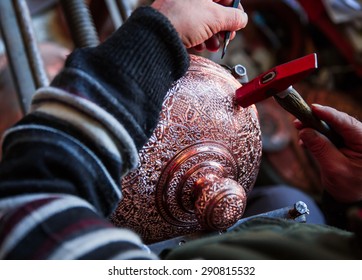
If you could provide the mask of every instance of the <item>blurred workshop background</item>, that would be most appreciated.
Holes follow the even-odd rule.
[[[318,55],[319,69],[295,86],[308,103],[318,103],[331,106],[348,113],[362,121],[362,0],[241,0],[242,5],[249,16],[249,23],[230,44],[226,56],[221,61],[221,52],[213,53],[198,53],[220,64],[232,66],[240,64],[247,68],[249,80],[275,66],[314,52]],[[36,88],[47,83],[60,70],[67,55],[74,47],[84,44],[97,44],[106,38],[127,19],[130,14],[137,6],[149,4],[153,1],[139,0],[86,0],[89,11],[77,10],[77,5],[66,8],[62,0],[15,0],[1,1],[0,16],[1,29],[0,46],[0,135],[20,118],[25,112],[32,94]],[[263,149],[263,157],[260,175],[257,181],[258,185],[283,182],[301,189],[318,198],[321,190],[317,165],[306,151],[298,145],[297,132],[292,125],[294,118],[275,103],[273,99],[269,99],[257,105],[262,129]],[[40,48],[39,59],[27,66],[26,59],[28,53],[38,54],[34,44]],[[73,37],[78,25],[86,25],[87,31],[84,36]],[[14,80],[11,73],[16,67],[21,74]],[[75,22],[68,21],[69,13],[75,13]],[[83,21],[83,13],[90,15],[91,22]],[[22,22],[23,27],[16,26],[15,21]],[[34,75],[41,78],[33,83]],[[44,64],[46,73],[41,73]],[[25,77],[33,72],[32,77]]]

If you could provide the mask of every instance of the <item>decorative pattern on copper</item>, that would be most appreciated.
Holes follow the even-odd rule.
[[[203,141],[188,147],[181,151],[171,160],[167,164],[164,169],[156,186],[156,205],[161,215],[168,223],[181,227],[188,227],[192,226],[197,227],[199,224],[194,213],[194,198],[193,189],[196,182],[199,178],[203,178],[210,174],[214,174],[220,177],[226,177],[237,178],[238,174],[238,165],[232,154],[222,145],[216,142],[210,141]]]
[[[245,191],[246,195],[250,192],[254,184],[259,168],[261,157],[261,139],[259,123],[255,107],[251,106],[245,109],[234,104],[233,99],[235,92],[241,85],[231,74],[222,67],[205,58],[191,55],[191,66],[185,76],[176,82],[168,94],[164,102],[158,125],[150,139],[140,152],[140,167],[122,179],[122,189],[124,197],[111,217],[111,221],[117,226],[128,227],[140,234],[146,243],[150,243],[201,230],[201,226],[195,214],[195,201],[194,186],[196,181],[211,173],[220,178],[229,178],[235,180]],[[220,203],[220,209],[228,203]]]
[[[202,228],[212,230],[225,230],[236,223],[242,216],[244,212],[246,203],[246,194],[243,188],[235,181],[229,178],[220,178],[212,174],[208,174],[203,178],[197,181],[195,185],[195,193],[197,197],[195,204],[195,214]]]

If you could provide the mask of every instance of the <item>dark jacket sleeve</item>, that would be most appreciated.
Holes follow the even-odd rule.
[[[353,218],[349,215],[356,209],[360,209],[361,212],[362,206],[362,201],[357,202],[353,203],[342,203],[335,200],[328,192],[324,192],[322,198],[322,209],[324,213],[326,218],[327,224],[341,229],[352,231],[356,230],[352,224],[354,223]],[[362,216],[359,222],[362,227]]]
[[[75,50],[68,58],[64,68],[49,87],[38,90],[33,99],[31,113],[6,132],[3,142],[3,155],[0,170],[0,258],[26,259],[31,258],[154,258],[145,249],[137,236],[127,230],[115,228],[105,220],[122,197],[119,178],[138,165],[138,151],[150,137],[157,123],[163,100],[170,86],[186,72],[189,62],[187,53],[177,33],[167,18],[148,6],[137,9],[126,23],[106,41],[97,47]]]

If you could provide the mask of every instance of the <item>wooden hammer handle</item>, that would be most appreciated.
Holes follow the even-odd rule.
[[[275,95],[274,98],[285,110],[292,114],[298,119],[302,122],[305,127],[309,127],[314,129],[326,136],[335,146],[339,148],[343,146],[343,140],[341,136],[331,129],[329,125],[315,116],[309,106],[296,90],[291,87],[287,89],[287,94],[281,96]]]

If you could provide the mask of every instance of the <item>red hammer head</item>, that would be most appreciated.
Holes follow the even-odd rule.
[[[236,103],[244,108],[268,98],[285,90],[289,87],[298,82],[318,67],[317,62],[317,57],[315,53],[303,57],[281,65],[277,66],[270,70],[260,75],[248,83],[236,90],[236,95],[235,97]]]

